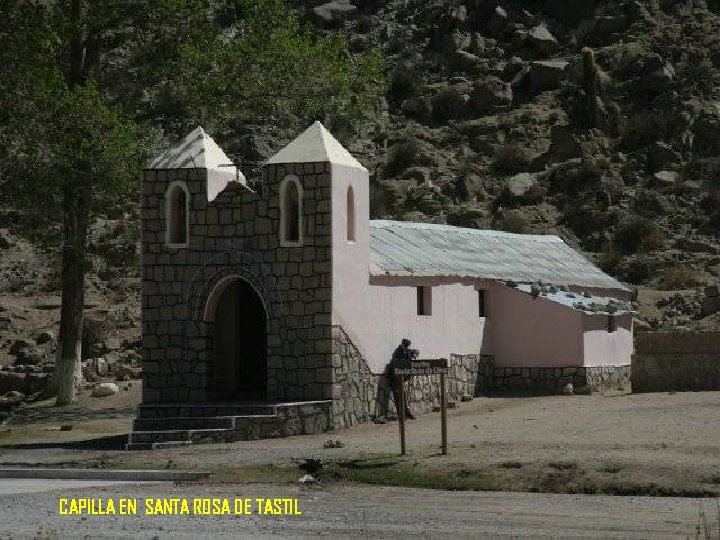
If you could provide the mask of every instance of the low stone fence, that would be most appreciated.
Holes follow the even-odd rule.
[[[632,359],[632,387],[634,392],[720,390],[720,332],[638,332],[635,337],[635,353]]]
[[[572,384],[576,393],[589,393],[605,390],[622,390],[630,388],[630,365],[621,365],[619,366],[573,367],[495,367],[492,371],[492,377],[488,388],[495,392],[514,392],[544,394],[561,394],[567,384]]]

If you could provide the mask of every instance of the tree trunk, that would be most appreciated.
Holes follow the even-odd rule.
[[[66,181],[63,191],[63,244],[61,318],[54,377],[54,388],[56,392],[56,406],[62,406],[71,404],[82,381],[81,359],[84,298],[84,283],[86,259],[86,247],[89,218],[89,197],[87,184],[83,184],[83,175],[90,167],[86,167],[76,172],[77,176]],[[83,23],[84,0],[71,0],[68,7],[72,30],[69,49],[69,69],[67,75],[68,86],[72,87],[84,83],[87,67],[86,60],[85,31]]]
[[[82,335],[84,300],[84,284],[86,260],[86,247],[89,216],[89,200],[86,187],[71,184],[66,186],[63,193],[63,226],[62,293],[60,329],[55,369],[56,406],[61,406],[71,404],[82,381],[81,363]]]

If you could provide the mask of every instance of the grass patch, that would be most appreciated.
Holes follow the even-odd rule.
[[[328,464],[318,474],[320,481],[337,482],[351,482],[375,485],[448,490],[455,491],[489,491],[512,490],[512,486],[489,470],[478,469],[460,468],[444,471],[429,470],[404,460],[386,458],[382,459],[339,461]]]

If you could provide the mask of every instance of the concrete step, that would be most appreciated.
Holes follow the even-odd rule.
[[[244,415],[239,416],[197,417],[177,417],[155,418],[135,418],[132,428],[136,431],[160,431],[183,430],[216,429],[232,429],[238,427],[244,427],[258,423],[276,422],[277,417],[273,415]]]
[[[134,431],[129,434],[128,444],[169,442],[186,442],[191,443],[190,432],[189,430],[158,430],[156,431]]]
[[[234,430],[226,429],[198,429],[194,430],[164,430],[142,431],[133,431],[129,436],[129,443],[149,443],[168,442],[185,441],[192,442],[197,439],[204,439],[219,435],[223,435]]]
[[[173,448],[192,445],[192,441],[164,441],[166,442],[148,443],[127,443],[125,446],[125,450],[150,450],[168,448]]]
[[[133,423],[133,431],[159,431],[182,430],[205,429],[230,429],[234,427],[234,417],[168,417],[164,418],[136,418]]]
[[[185,418],[208,417],[247,416],[273,416],[277,414],[277,405],[230,404],[169,404],[165,405],[161,404],[141,404],[138,408],[138,417],[143,419],[158,418]]]

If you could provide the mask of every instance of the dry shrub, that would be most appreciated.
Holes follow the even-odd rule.
[[[640,217],[631,217],[623,222],[619,227],[615,235],[615,244],[621,253],[627,254],[642,253],[656,250],[662,247],[665,241],[664,234],[655,223],[648,219]]]
[[[108,326],[106,321],[94,316],[88,315],[86,314],[83,318],[82,345],[82,354],[83,358],[87,358],[92,346],[105,340],[108,335]]]
[[[696,287],[702,283],[700,275],[693,269],[681,266],[673,266],[665,269],[661,284],[664,289],[671,290],[678,290]]]
[[[658,110],[644,110],[633,115],[622,125],[621,132],[621,143],[624,149],[632,151],[642,148],[656,141],[662,140],[665,141],[672,140],[678,133],[679,126],[683,125],[673,114],[666,111]]]
[[[521,234],[527,233],[529,224],[528,218],[522,213],[515,211],[508,211],[503,217],[500,226],[501,230],[512,233]]]
[[[388,176],[395,176],[407,169],[409,167],[418,164],[421,160],[421,146],[415,139],[411,139],[406,142],[395,144],[390,151],[385,171]]]
[[[621,254],[615,251],[610,251],[601,255],[598,261],[598,265],[604,272],[608,273],[613,274],[617,271],[618,267],[621,262],[622,258]]]
[[[393,72],[390,77],[390,82],[387,95],[389,101],[397,105],[409,98],[419,94],[423,85],[422,81],[412,69],[405,68],[399,69]]]
[[[527,171],[531,163],[531,159],[527,151],[519,145],[508,144],[499,148],[495,153],[494,167],[498,172],[503,174],[512,175]]]

